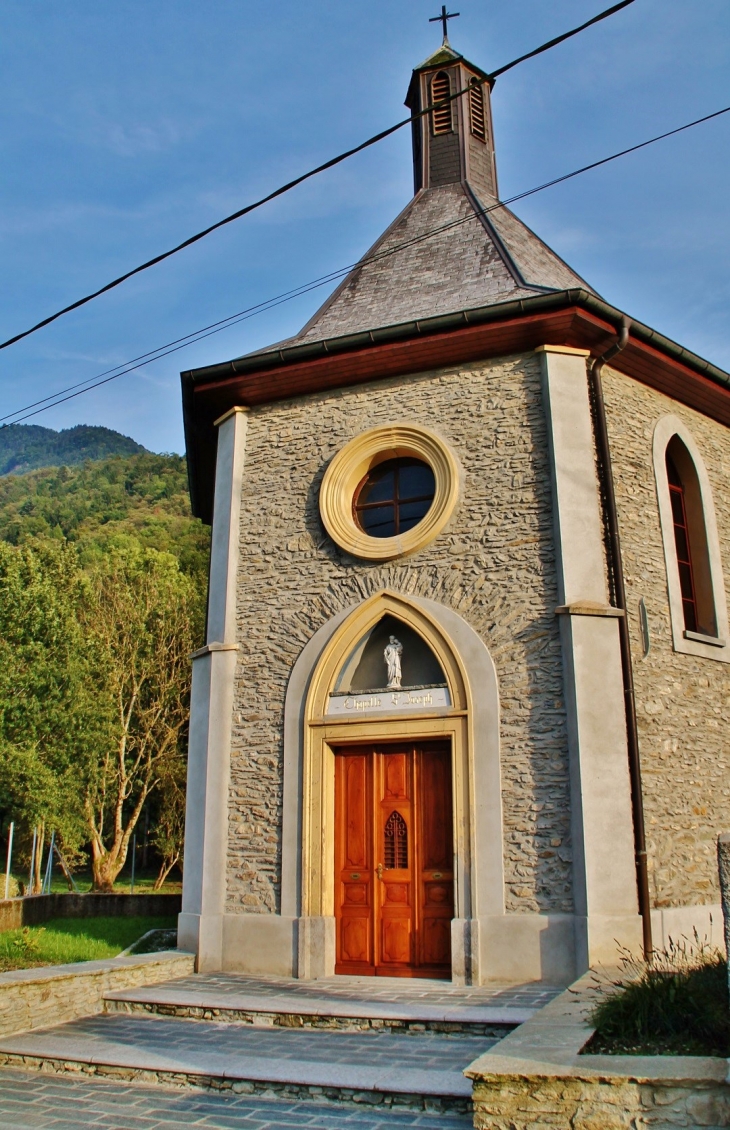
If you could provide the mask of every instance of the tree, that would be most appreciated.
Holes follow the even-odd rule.
[[[125,863],[131,838],[147,798],[180,755],[188,719],[190,656],[202,619],[202,598],[193,581],[180,572],[177,560],[170,555],[130,545],[117,547],[94,568],[82,619],[87,645],[94,649],[94,675],[105,714],[104,739],[87,760],[83,808],[90,840],[94,890],[109,891]]]
[[[130,534],[118,534],[108,541],[104,552],[89,556],[63,542],[29,541],[18,547],[0,543],[0,813],[22,826],[21,843],[37,825],[54,831],[66,859],[73,866],[90,843],[94,890],[109,891],[124,865],[131,838],[147,798],[159,789],[160,826],[154,838],[163,859],[164,874],[181,861],[184,814],[185,740],[187,735],[190,653],[203,628],[204,600],[199,578],[183,573],[175,556],[143,548]]]
[[[186,763],[179,749],[174,756],[166,761],[161,768],[158,790],[159,806],[152,837],[152,841],[161,859],[161,864],[153,889],[159,891],[173,868],[177,865],[182,873],[185,823],[186,787]]]
[[[89,658],[77,612],[86,598],[87,585],[73,547],[50,542],[27,544],[19,549],[0,543],[0,810],[29,830],[42,823],[55,830],[68,860],[77,859],[86,837],[79,772],[99,738],[99,712],[89,677]]]

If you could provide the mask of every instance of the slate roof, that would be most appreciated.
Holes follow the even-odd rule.
[[[296,336],[269,349],[331,338],[453,312],[576,287],[594,291],[504,205],[483,217],[478,214],[484,207],[470,188],[459,182],[420,191]]]

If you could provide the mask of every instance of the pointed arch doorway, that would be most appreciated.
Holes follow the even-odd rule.
[[[407,881],[421,888],[409,927],[389,927],[390,938],[383,938],[384,909],[395,919],[397,902],[380,890],[360,928],[370,940],[360,973],[399,972],[412,976],[449,976],[461,984],[481,978],[476,915],[504,913],[499,747],[498,696],[495,668],[482,641],[455,612],[433,601],[384,591],[339,614],[309,642],[295,667],[287,696],[285,749],[284,844],[282,875],[282,910],[298,918],[298,975],[305,978],[330,976],[348,960],[360,960],[364,953],[349,949],[343,935],[343,872],[362,876],[363,868],[338,853],[338,824],[349,819],[337,806],[338,759],[363,757],[360,774],[368,797],[360,822],[369,829],[369,900],[380,863],[385,874],[385,831],[392,813],[402,816],[407,831],[418,840],[416,855],[408,854]],[[383,662],[384,643],[392,633],[403,643],[401,688],[382,688],[383,678],[371,678],[373,653]],[[423,833],[430,795],[445,800],[440,843],[450,838],[450,866],[434,857]],[[374,782],[385,780],[392,755],[403,754],[399,769],[409,787],[400,798],[377,795]],[[442,782],[419,792],[418,777],[429,774]],[[412,668],[414,638],[423,645],[420,666]],[[395,941],[405,933],[412,938],[405,950],[394,952]],[[434,914],[426,914],[426,883],[440,884],[429,889]],[[410,810],[386,801],[410,801]],[[374,945],[374,932],[380,929],[380,952]],[[428,916],[431,941],[423,938]],[[423,761],[439,750],[437,763]],[[381,961],[387,953],[403,961]],[[441,939],[440,953],[434,944],[437,934]]]

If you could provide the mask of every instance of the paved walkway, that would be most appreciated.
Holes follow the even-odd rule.
[[[290,1130],[294,1127],[327,1130],[467,1130],[472,1126],[471,1114],[430,1114],[390,1109],[347,1107],[246,1096],[179,1091],[167,1088],[60,1077],[4,1069],[0,1071],[0,1129],[5,1130],[82,1130],[86,1127],[98,1127],[107,1130],[169,1130],[174,1127],[198,1127],[210,1130]]]

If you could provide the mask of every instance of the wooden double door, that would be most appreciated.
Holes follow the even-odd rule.
[[[453,916],[453,848],[451,752],[448,743],[430,743],[339,747],[335,751],[336,780],[335,803],[336,825],[336,914],[337,934],[336,973],[361,975],[451,977],[451,920]]]

